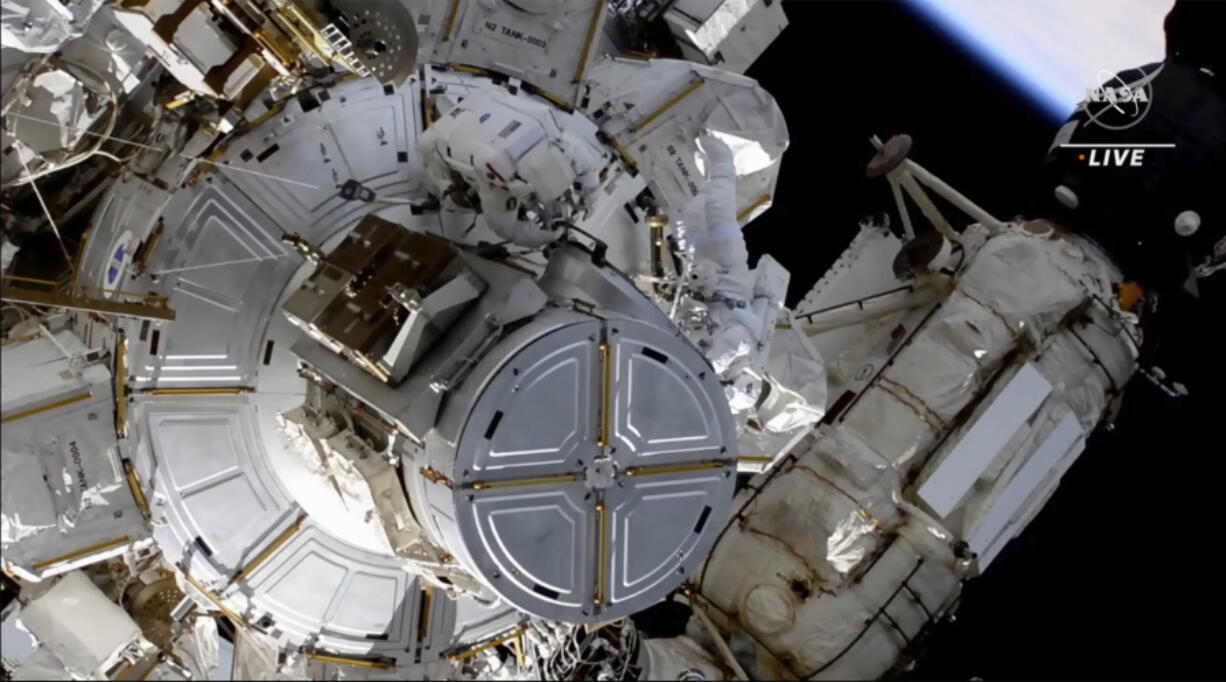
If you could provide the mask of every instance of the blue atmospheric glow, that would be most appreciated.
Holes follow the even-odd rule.
[[[1057,121],[1064,121],[1075,110],[1048,84],[1043,81],[1041,72],[1027,70],[1025,65],[1010,59],[1008,55],[977,32],[974,25],[941,0],[906,0],[916,11],[948,33],[970,51],[979,57],[1000,76],[1022,92],[1051,118]]]

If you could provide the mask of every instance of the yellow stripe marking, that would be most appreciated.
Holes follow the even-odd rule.
[[[599,428],[597,443],[597,447],[606,447],[610,441],[609,433],[610,428],[612,393],[612,375],[611,350],[608,342],[601,342],[598,347],[602,374],[602,387],[600,413]]]
[[[230,579],[231,583],[237,582],[253,573],[257,567],[265,561],[297,532],[307,518],[307,514],[303,511],[294,522],[279,534],[259,553]]]
[[[472,487],[477,490],[517,487],[555,483],[564,483],[577,481],[579,478],[579,474],[562,474],[553,476],[528,478],[503,480],[499,481],[477,481],[472,484]]]
[[[235,622],[245,627],[250,626],[245,618],[225,605],[220,598],[196,579],[184,571],[183,575],[189,582],[195,588],[211,602],[226,616]]]
[[[594,8],[580,55],[580,59],[572,80],[573,85],[581,83],[588,61],[588,56],[602,12],[606,9],[604,0],[594,0]]]
[[[643,476],[706,470],[724,468],[728,463],[722,459],[688,464],[646,466],[628,467],[625,472],[628,476]]]
[[[373,668],[385,669],[392,668],[396,662],[389,659],[373,659],[359,658],[329,654],[318,652],[306,652],[307,657],[318,661],[350,665]]]
[[[442,39],[445,42],[450,40],[454,26],[458,13],[458,11],[461,0],[452,0]]]
[[[747,207],[737,214],[737,220],[742,221],[756,209],[767,202],[772,198],[769,194],[764,194],[759,197]]]
[[[607,579],[606,571],[608,542],[608,523],[606,506],[603,501],[598,501],[595,506],[597,517],[598,553],[597,576],[595,589],[594,604],[599,605],[604,604]]]
[[[630,126],[629,132],[635,133],[643,129],[651,123],[657,118],[662,115],[698,89],[705,83],[705,79],[699,78],[690,83],[679,92],[668,99],[660,106],[637,122]]]
[[[6,339],[0,345],[7,346],[35,339],[41,337],[41,332],[36,332],[34,333]]]
[[[8,280],[11,280],[41,284],[58,287],[60,282],[52,280],[40,279],[8,274],[2,274],[0,278]]]
[[[122,464],[127,482],[139,509],[143,517],[148,521],[151,517],[151,511],[134,467],[130,459],[124,458]]]
[[[92,393],[88,391],[48,403],[38,407],[32,408],[15,413],[0,419],[0,423],[7,423],[48,411],[67,405],[86,400],[92,397]]]
[[[511,631],[486,642],[458,652],[445,654],[445,658],[453,661],[465,659],[489,648],[502,644],[511,639],[519,636],[528,629],[529,625],[525,623],[514,628]]]
[[[127,430],[126,407],[127,396],[126,391],[126,361],[127,339],[126,335],[121,329],[115,351],[114,389],[116,429],[117,437],[121,439],[126,438]]]
[[[247,393],[253,390],[251,387],[241,386],[234,386],[232,387],[206,387],[162,388],[148,388],[142,389],[142,393],[153,395],[202,395],[235,394]]]
[[[33,564],[32,568],[37,571],[50,566],[94,553],[119,546],[129,542],[129,537],[125,535],[121,537],[99,543],[62,555]]]

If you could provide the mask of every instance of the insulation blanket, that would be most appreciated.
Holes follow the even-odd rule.
[[[1092,256],[1075,240],[1045,235],[1016,223],[993,235],[970,258],[949,295],[840,418],[802,441],[775,471],[759,476],[737,499],[744,507],[713,551],[701,576],[700,591],[734,621],[725,623],[753,634],[755,668],[764,677],[874,678],[882,674],[903,652],[894,621],[912,638],[928,620],[927,612],[947,603],[973,562],[954,557],[954,542],[970,538],[1038,447],[1060,428],[1059,447],[1044,455],[1054,463],[1049,471],[1031,468],[1023,480],[1034,485],[1010,492],[1012,502],[994,517],[1005,521],[1002,542],[1015,535],[1040,508],[1080,450],[1080,438],[1102,420],[1110,399],[1129,377],[1135,355],[1126,318],[1109,304],[1118,275],[1109,262]],[[915,487],[973,422],[1017,364],[1030,361],[1053,387],[1032,417],[1010,436],[951,513],[939,521],[912,502]],[[890,625],[872,618],[906,578],[909,596],[889,600]],[[1069,434],[1069,413],[1077,419]]]
[[[6,561],[26,566],[123,536],[134,542],[148,535],[120,464],[108,386],[93,385],[93,398],[5,425],[0,441],[3,459],[3,477],[0,481],[0,536]]]
[[[6,442],[3,448],[3,516],[3,542],[7,544],[54,527],[66,535],[80,523],[114,514],[116,505],[126,506],[126,482],[118,467],[115,449],[115,436],[109,425],[101,420],[82,421],[52,433],[39,432],[33,443]]]
[[[51,589],[31,602],[23,612],[22,620],[42,644],[53,653],[70,673],[82,677],[92,677],[98,669],[116,661],[121,650],[139,639],[141,635],[139,627],[123,609],[111,601],[81,571],[73,571],[63,576]]]

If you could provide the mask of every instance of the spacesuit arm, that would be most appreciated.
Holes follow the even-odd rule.
[[[729,147],[717,138],[708,135],[701,138],[700,144],[707,157],[709,178],[705,197],[706,229],[694,241],[696,259],[710,261],[716,269],[711,301],[710,314],[717,327],[713,335],[713,344],[708,356],[717,371],[725,375],[741,360],[747,358],[757,344],[760,323],[751,304],[753,299],[753,280],[748,265],[748,253],[735,212],[735,169],[733,153]]]
[[[599,172],[602,166],[603,159],[599,151],[579,138],[569,130],[563,130],[559,143],[565,157],[570,159],[572,168],[584,194],[589,194],[597,189],[600,183]]]

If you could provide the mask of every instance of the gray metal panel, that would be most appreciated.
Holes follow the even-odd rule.
[[[538,283],[554,300],[561,301],[581,300],[598,303],[602,309],[647,322],[662,328],[669,328],[672,324],[668,316],[651,300],[645,297],[640,289],[620,271],[612,267],[598,266],[593,263],[591,254],[575,246],[567,244],[556,248],[551,254],[546,268]],[[616,225],[604,225],[608,228],[623,227],[627,233],[633,235],[635,230]],[[622,241],[632,241],[622,235],[615,235]],[[650,231],[639,229],[638,234],[648,235]],[[619,211],[620,215],[625,217],[625,211]],[[610,262],[618,262],[610,257]]]
[[[150,266],[151,271],[160,272],[178,319],[160,330],[156,357],[153,353],[153,333],[142,344],[136,335],[130,345],[136,387],[197,385],[250,385],[254,380],[261,339],[279,293],[299,263],[294,251],[280,242],[280,231],[257,205],[223,179],[197,187],[189,196],[177,195],[167,208],[165,218],[175,229],[164,237],[163,256]]]
[[[417,133],[420,128],[420,88],[414,79],[389,94],[373,77],[339,83],[328,90],[329,98],[312,111],[303,113],[297,100],[291,100],[284,109],[254,130],[233,141],[223,159],[228,164],[251,172],[219,167],[209,173],[224,176],[245,195],[260,198],[260,205],[276,226],[318,243],[339,226],[356,221],[376,205],[340,199],[337,190],[347,179],[356,179],[382,196],[402,195],[419,187],[420,161],[415,151]]]
[[[724,423],[720,418],[722,391],[713,399],[707,379],[714,383],[713,370],[697,363],[686,363],[685,355],[674,351],[679,340],[652,327],[637,323],[614,323],[612,331],[615,380],[618,388],[614,402],[613,433],[615,448],[614,456],[622,467],[678,461],[695,461],[720,457],[724,446],[736,442],[725,440]]]
[[[595,320],[569,310],[544,313],[496,346],[444,408],[443,426],[467,416],[455,442],[455,461],[444,469],[455,483],[452,487],[423,482],[419,474],[410,476],[410,486],[425,497],[420,507],[430,518],[431,532],[499,596],[524,611],[546,618],[577,622],[614,618],[641,610],[682,582],[685,574],[703,558],[727,512],[734,484],[731,445],[736,433],[717,379],[698,351],[679,335],[627,318]],[[429,445],[431,465],[441,467],[451,452],[445,426]],[[606,390],[611,443],[599,444]],[[681,467],[677,470],[626,472],[629,467]],[[608,367],[602,361],[601,343],[608,342]]]
[[[719,381],[706,362],[684,339],[638,321],[618,320],[609,322],[616,382],[612,455],[621,471],[633,467],[684,466],[736,457],[736,432]],[[609,555],[609,594],[612,604],[637,604],[641,609],[679,584],[706,556],[728,512],[735,481],[731,467],[627,477],[624,484],[605,491],[613,533]]]
[[[729,499],[734,479],[729,468],[698,473],[678,473],[643,479],[632,486],[611,489],[607,495],[613,531],[609,567],[609,591],[611,604],[638,603],[641,609],[676,586],[705,559],[716,534],[728,512]]]
[[[133,404],[133,421],[140,429],[130,437],[141,439],[138,463],[154,508],[154,536],[169,561],[189,560],[192,574],[203,579],[219,578],[240,568],[244,557],[289,514],[294,505],[267,468],[255,430],[258,417],[248,396],[212,396],[204,398],[140,398]],[[199,536],[205,547],[195,541]]]
[[[456,622],[454,628],[455,641],[464,641],[468,642],[479,641],[507,631],[523,618],[520,612],[509,605],[501,604],[493,608],[482,606],[471,600],[456,601]]]
[[[472,480],[544,475],[576,470],[576,461],[597,455],[594,441],[599,382],[596,338],[600,335],[600,324],[593,320],[567,327],[548,335],[545,342],[534,343],[512,358],[489,385],[469,416],[468,423],[460,439],[457,464],[472,472]]]
[[[456,481],[491,481],[549,476],[574,472],[597,455],[595,413],[600,381],[596,353],[601,323],[584,315],[549,316],[551,325],[534,321],[528,333],[537,338],[509,358],[500,358],[487,379],[475,371],[468,381],[487,382],[470,412],[458,440],[454,468]],[[500,489],[458,492],[433,509],[449,536],[460,541],[469,562],[496,592],[520,608],[534,613],[590,610],[595,541],[593,537],[594,509],[585,487],[576,481]],[[520,349],[520,340],[503,341],[510,349]],[[557,595],[542,594],[535,586]]]
[[[274,617],[274,627],[291,635],[292,641],[312,641],[314,646],[326,651],[342,651],[412,660],[419,645],[423,651],[423,660],[435,660],[450,644],[450,637],[430,638],[418,643],[423,591],[418,579],[396,563],[354,548],[314,526],[303,529],[281,548],[267,566],[255,573],[249,583],[253,614],[271,613]],[[430,600],[428,625],[446,625],[448,635],[454,620],[454,602],[441,596]]]
[[[34,564],[126,536],[131,543],[149,538],[149,531],[128,488],[117,456],[112,397],[109,382],[90,384],[75,380],[63,385],[76,395],[88,390],[93,397],[5,423],[0,431],[0,449],[3,453],[4,560],[44,578],[115,554],[130,543],[117,544],[109,551],[94,551],[76,561],[58,561],[34,571]],[[6,352],[3,359],[6,368],[18,359]]]
[[[457,19],[449,40],[436,42],[432,60],[437,63],[463,64],[482,67],[519,78],[563,99],[573,100],[579,87],[574,80],[584,49],[588,51],[587,68],[599,57],[598,41],[586,42],[593,15],[598,20],[592,36],[598,36],[608,14],[604,0],[576,0],[553,4],[542,11],[526,11],[529,1],[522,10],[516,3],[496,1],[492,2],[461,2]]]
[[[114,274],[108,271],[117,262],[113,257],[119,246],[126,245],[124,255],[119,260],[124,264],[129,263],[137,245],[146,238],[155,226],[165,203],[170,197],[170,193],[129,172],[124,172],[106,191],[95,213],[89,235],[90,247],[83,255],[78,272],[78,282],[85,285],[112,289],[117,288],[127,290],[125,267],[120,266]]]
[[[556,490],[541,490],[535,487],[513,492],[478,494],[462,513],[459,526],[466,535],[470,552],[495,591],[522,609],[532,612],[555,611],[572,612],[589,606],[593,581],[589,579],[594,570],[593,506],[584,499],[588,491],[580,483],[556,484]],[[539,588],[554,591],[555,595],[542,594]],[[528,607],[526,601],[542,602]]]
[[[152,329],[141,338],[139,325],[129,325],[129,366],[138,386],[191,387],[247,385],[258,389],[245,395],[156,397],[138,394],[131,412],[132,432],[124,446],[134,456],[154,508],[155,538],[170,562],[186,561],[189,573],[222,596],[231,608],[253,621],[266,614],[272,617],[271,634],[290,645],[311,645],[341,654],[395,656],[403,663],[415,657],[421,589],[397,558],[367,549],[364,540],[336,531],[345,526],[325,512],[340,503],[319,494],[294,453],[286,451],[274,420],[276,413],[300,402],[302,389],[289,348],[297,333],[276,310],[303,270],[299,257],[279,241],[283,231],[294,231],[319,244],[348,228],[379,205],[338,199],[336,185],[352,177],[382,193],[401,194],[415,186],[418,167],[413,141],[417,130],[419,88],[404,87],[389,95],[372,79],[336,85],[318,109],[304,113],[296,99],[256,129],[234,139],[219,161],[253,172],[214,167],[189,187],[177,189],[164,209],[166,232],[149,262],[148,271],[161,274],[155,285],[144,277],[126,287],[169,293],[179,318],[160,329],[157,355],[151,353]],[[130,188],[116,192],[103,211],[85,259],[104,275],[112,242],[123,232],[124,206],[145,200]],[[454,644],[454,603],[440,594],[433,598],[423,660]],[[313,515],[248,578],[224,590],[230,574],[249,561],[303,510]]]
[[[328,531],[325,520],[312,517],[247,578],[226,588],[228,577],[270,543],[302,509],[286,495],[262,448],[265,441],[255,434],[257,415],[253,396],[141,399],[137,403],[138,421],[149,426],[141,469],[153,482],[155,538],[170,562],[186,561],[193,576],[211,588],[252,623],[271,615],[270,633],[292,644],[307,644],[338,653],[407,657],[417,646],[421,587],[399,560],[364,549]],[[454,603],[441,596],[431,604],[431,624],[454,622]],[[422,648],[427,661],[452,644],[449,636],[435,637]]]

